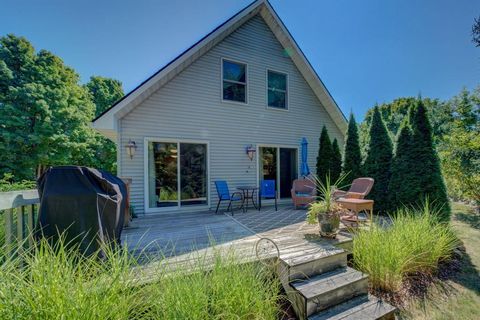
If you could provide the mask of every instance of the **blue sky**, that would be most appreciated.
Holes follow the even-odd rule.
[[[463,86],[472,89],[480,84],[480,49],[473,46],[470,33],[474,18],[480,16],[480,1],[469,0],[361,1],[333,0],[329,1],[307,0],[270,0],[272,4],[346,115],[352,110],[360,120],[367,109],[377,102],[387,102],[397,97],[418,95],[446,99],[458,93]],[[96,0],[67,1],[63,0],[3,0],[0,12],[0,35],[11,33],[27,37],[37,49],[47,49],[58,55],[79,73],[84,83],[92,74],[112,77],[122,81],[125,91],[129,91],[200,38],[248,4],[252,0],[227,1],[223,0],[185,1],[139,0],[132,1]]]

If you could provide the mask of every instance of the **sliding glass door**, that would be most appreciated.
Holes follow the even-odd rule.
[[[286,148],[274,146],[265,146],[263,147],[259,147],[259,176],[260,180],[275,180],[277,191],[279,194],[280,198],[290,198],[291,194],[290,192],[293,180],[298,177],[298,150],[295,148]]]
[[[207,144],[196,143],[148,141],[148,209],[156,208],[177,207],[197,205],[206,205],[208,202],[208,191],[207,152]]]

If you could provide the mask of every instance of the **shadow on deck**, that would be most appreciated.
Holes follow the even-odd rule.
[[[347,233],[340,233],[336,240],[326,240],[319,237],[317,225],[308,225],[305,221],[306,210],[296,210],[291,206],[279,206],[278,211],[271,207],[265,207],[260,211],[252,209],[245,213],[237,210],[233,217],[228,213],[215,215],[213,211],[199,212],[173,213],[141,216],[133,221],[130,227],[123,230],[122,243],[128,246],[129,250],[137,254],[144,253],[150,258],[155,257],[169,257],[183,255],[194,251],[198,251],[213,246],[224,246],[247,247],[253,250],[254,242],[263,237],[269,238],[279,244],[280,251],[288,242],[288,246],[298,243],[310,243],[322,246],[329,246],[352,241]]]

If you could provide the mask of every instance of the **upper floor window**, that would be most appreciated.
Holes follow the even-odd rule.
[[[287,102],[287,75],[283,73],[275,72],[276,71],[267,70],[267,83],[268,81],[267,88],[268,88],[267,93],[268,107],[283,109],[288,109]]]
[[[222,87],[223,100],[233,101],[238,102],[247,103],[247,68],[246,64],[231,61],[227,60],[222,60],[222,67],[223,73],[222,77],[223,89]]]

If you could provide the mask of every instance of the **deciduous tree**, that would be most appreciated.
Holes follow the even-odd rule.
[[[77,161],[79,156],[88,154],[88,146],[93,136],[93,132],[88,125],[94,114],[94,105],[90,100],[88,92],[78,84],[79,76],[70,68],[66,66],[60,58],[45,50],[36,53],[33,47],[25,38],[11,35],[0,38],[0,153],[1,173],[12,173],[16,179],[32,179],[38,171],[48,165],[70,164]]]

